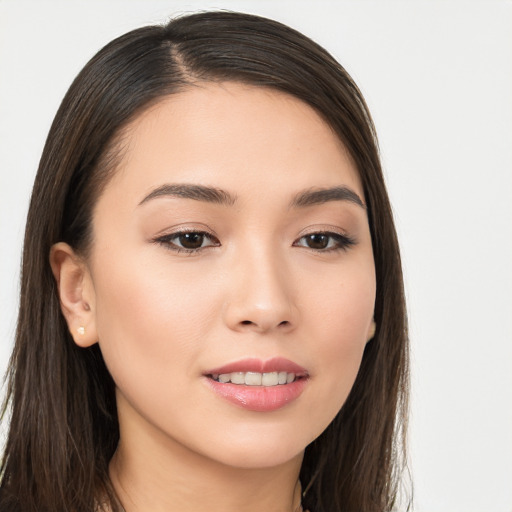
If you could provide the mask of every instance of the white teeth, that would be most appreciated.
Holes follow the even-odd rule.
[[[230,379],[232,383],[237,384],[245,384],[245,374],[242,372],[234,372],[230,374],[231,378]]]
[[[265,373],[251,372],[235,372],[223,374],[213,374],[211,377],[221,383],[231,383],[240,385],[257,386],[266,386],[266,387],[279,385],[290,384],[296,379],[296,373],[288,373],[283,371],[281,372],[269,372]]]
[[[269,373],[264,373],[262,377],[262,385],[265,386],[276,386],[278,383],[278,372],[273,372]]]
[[[261,373],[251,372],[247,372],[245,375],[245,384],[251,386],[261,386],[262,382],[262,375]]]

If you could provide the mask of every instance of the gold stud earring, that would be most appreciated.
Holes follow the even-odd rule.
[[[79,326],[77,329],[78,334],[83,336],[85,333],[85,327],[83,326]]]

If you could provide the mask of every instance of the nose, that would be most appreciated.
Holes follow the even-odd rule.
[[[299,316],[296,304],[296,292],[295,287],[283,261],[279,261],[269,250],[267,254],[258,253],[247,257],[237,259],[236,264],[232,266],[229,272],[229,288],[228,299],[225,304],[224,319],[230,329],[240,332],[254,332],[262,334],[272,332],[290,332],[297,326]]]

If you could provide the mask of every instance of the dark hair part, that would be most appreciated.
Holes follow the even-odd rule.
[[[229,12],[206,12],[177,18],[162,26],[150,26],[131,31],[105,46],[80,72],[62,102],[49,133],[36,178],[27,221],[22,269],[21,298],[15,346],[11,361],[4,414],[11,410],[11,422],[1,471],[0,510],[25,512],[92,511],[103,503],[114,511],[119,509],[108,474],[108,464],[116,448],[119,436],[113,381],[106,368],[98,345],[85,349],[75,346],[61,312],[57,289],[48,260],[51,245],[63,240],[85,255],[91,242],[91,220],[94,204],[116,166],[123,128],[145,109],[163,97],[180,92],[195,83],[233,81],[283,91],[311,105],[337,133],[355,161],[364,189],[374,252],[377,286],[375,309],[376,335],[366,346],[360,371],[349,397],[332,423],[306,450],[300,477],[305,488],[304,507],[316,512],[356,511],[381,512],[392,509],[398,495],[400,478],[405,464],[405,438],[408,392],[408,350],[406,316],[399,248],[380,164],[375,130],[364,98],[346,71],[321,47],[293,29],[261,17]]]

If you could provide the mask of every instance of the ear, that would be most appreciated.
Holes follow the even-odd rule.
[[[367,337],[367,342],[371,341],[374,337],[376,332],[376,324],[373,318],[372,320],[368,330]]]
[[[69,330],[76,344],[81,347],[88,347],[96,343],[98,339],[95,318],[95,294],[92,279],[86,263],[78,256],[68,244],[61,242],[52,246],[50,253],[50,263],[57,285],[62,312],[67,322]]]

